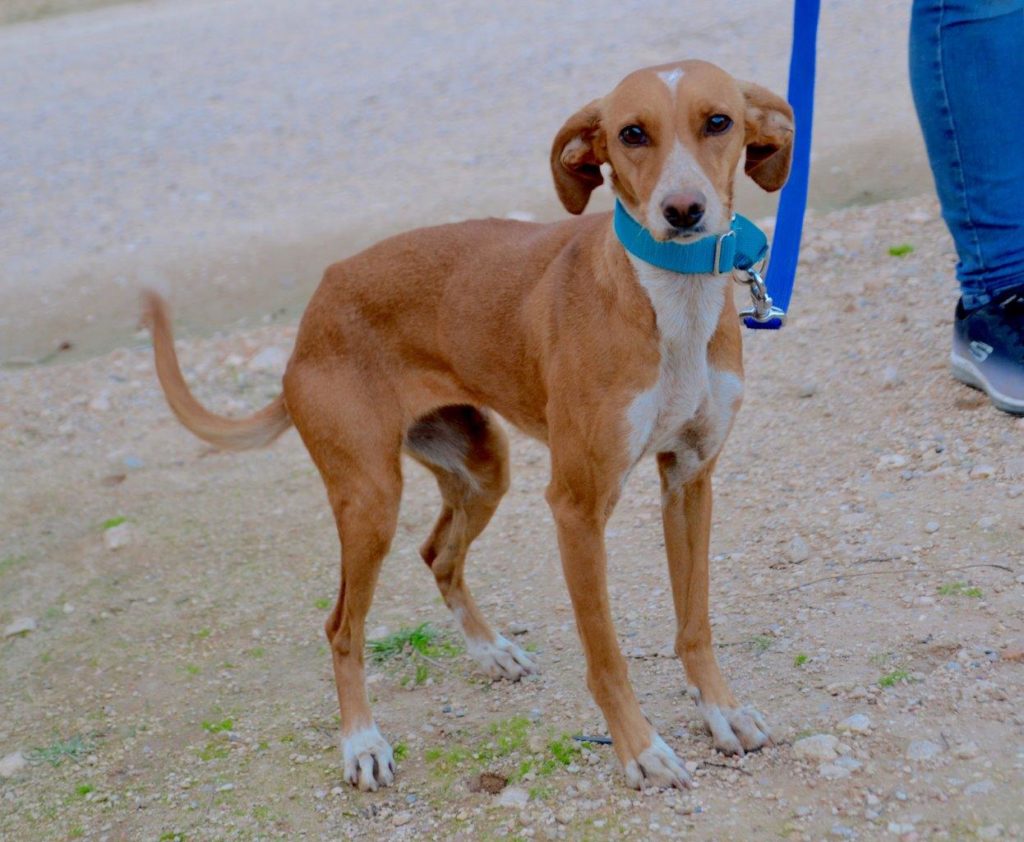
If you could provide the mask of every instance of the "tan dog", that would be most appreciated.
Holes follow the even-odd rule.
[[[545,225],[490,219],[422,229],[394,237],[328,268],[302,319],[279,399],[248,419],[232,420],[212,415],[193,399],[178,367],[165,306],[155,294],[146,298],[158,374],[169,404],[185,427],[217,448],[244,449],[267,445],[294,423],[324,480],[337,523],[342,553],[340,593],[326,624],[340,704],[345,778],[367,790],[393,782],[393,753],[374,723],[364,684],[364,626],[378,574],[395,531],[402,485],[402,450],[435,473],[443,501],[440,517],[421,551],[476,660],[493,676],[517,680],[535,668],[524,652],[489,628],[463,578],[468,546],[489,521],[508,485],[507,440],[493,412],[551,447],[551,479],[546,496],[555,518],[563,566],[587,663],[587,683],[602,712],[631,787],[687,785],[685,767],[647,721],[633,692],[613,626],[606,585],[605,526],[631,470],[644,455],[656,456],[663,488],[663,525],[677,622],[676,649],[717,748],[732,754],[763,747],[771,738],[761,714],[737,703],[714,658],[708,612],[711,474],[742,397],[741,333],[726,275],[680,276],[628,255],[614,235],[609,213]],[[793,134],[792,111],[780,97],[703,62],[689,61],[637,71],[570,118],[555,137],[550,161],[558,195],[571,214],[582,213],[607,164],[613,189],[629,214],[657,240],[684,241],[729,230],[735,169],[745,152],[745,171],[766,190],[780,189],[788,174]]]

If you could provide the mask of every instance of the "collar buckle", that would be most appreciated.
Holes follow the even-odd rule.
[[[716,274],[722,274],[732,272],[734,267],[733,265],[723,267],[721,262],[722,248],[724,241],[729,238],[733,238],[734,250],[733,260],[735,257],[735,247],[737,240],[735,229],[730,229],[729,231],[719,236],[716,240],[712,270]]]

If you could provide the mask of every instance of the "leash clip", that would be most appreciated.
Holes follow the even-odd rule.
[[[740,319],[750,318],[759,323],[764,323],[777,319],[784,325],[787,313],[774,305],[771,297],[768,293],[764,280],[759,271],[753,268],[736,270],[734,274],[734,280],[738,283],[747,285],[752,299],[753,306],[739,312]]]
[[[732,238],[734,244],[738,241],[735,229],[730,229],[729,231],[721,235],[716,240],[712,272],[716,274],[722,274],[730,271],[734,268],[732,265],[725,267],[721,266],[722,249],[723,243],[727,238]]]

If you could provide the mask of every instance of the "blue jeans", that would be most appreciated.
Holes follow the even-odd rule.
[[[950,229],[959,259],[957,273],[966,309],[988,304],[992,297],[1009,288],[1024,285],[1024,0],[913,0],[909,57],[911,87],[945,221]]]

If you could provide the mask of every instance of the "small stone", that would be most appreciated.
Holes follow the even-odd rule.
[[[983,465],[975,465],[970,471],[969,475],[971,479],[988,479],[995,475],[995,470],[993,466],[981,464]]]
[[[508,787],[502,791],[497,801],[500,806],[520,808],[525,806],[529,800],[529,792],[519,787]]]
[[[855,833],[853,829],[847,826],[837,823],[831,827],[830,834],[834,837],[844,839],[851,839],[855,838]]]
[[[989,794],[996,789],[995,783],[989,779],[983,779],[967,786],[963,789],[963,794],[967,796],[977,796]]]
[[[796,741],[793,745],[793,753],[797,758],[820,761],[833,761],[837,756],[836,748],[839,742],[835,736],[827,734],[817,734]]]
[[[995,515],[990,516],[984,516],[978,519],[977,524],[980,529],[990,529],[997,525],[999,521],[999,516]]]
[[[1001,660],[1015,663],[1024,662],[1024,643],[1017,642],[1011,644],[1001,651]]]
[[[790,563],[797,564],[804,562],[810,557],[810,550],[806,542],[798,535],[792,538],[787,547],[787,556]]]
[[[940,530],[940,524],[935,521],[930,521],[925,524],[924,531],[929,534],[933,534]]]
[[[819,766],[819,775],[828,780],[836,780],[848,777],[851,773],[850,770],[836,764],[827,763]]]
[[[800,385],[797,391],[797,396],[800,398],[810,398],[817,394],[818,386],[815,382],[809,381]]]
[[[1001,838],[1004,833],[1003,825],[997,824],[979,827],[975,833],[978,838],[984,840],[992,840]]]
[[[903,384],[903,378],[899,370],[894,366],[887,366],[882,372],[881,382],[884,389],[891,389]]]
[[[566,825],[571,823],[575,817],[575,811],[571,808],[564,808],[555,813],[555,819],[558,824]]]
[[[110,410],[111,406],[108,392],[105,391],[91,400],[88,405],[91,410],[98,412],[105,412]]]
[[[37,627],[36,619],[29,617],[23,617],[16,619],[5,627],[3,634],[4,638],[23,635],[35,630]]]
[[[850,716],[838,723],[837,728],[840,732],[859,734],[867,734],[871,730],[872,724],[870,719],[866,714],[858,713]]]
[[[1024,485],[1013,485],[1007,490],[1007,494],[1011,499],[1015,499],[1023,495],[1024,495]]]
[[[7,755],[0,760],[0,778],[11,778],[27,766],[27,762],[21,751],[16,751]]]
[[[911,742],[906,751],[906,757],[911,760],[918,761],[926,761],[933,758],[942,752],[942,747],[935,743],[928,740],[917,740]]]
[[[880,469],[896,469],[905,467],[908,463],[908,458],[900,454],[884,454],[879,460],[877,466]]]
[[[863,767],[862,762],[850,756],[841,756],[834,764],[853,773]]]
[[[525,634],[529,632],[529,628],[526,624],[519,622],[513,622],[508,624],[507,629],[510,634],[516,636]]]
[[[123,522],[104,531],[104,544],[109,551],[116,551],[130,544],[132,539],[132,533],[130,523]]]
[[[511,210],[506,213],[506,218],[511,220],[525,222],[532,222],[536,220],[536,215],[527,211],[517,210]]]
[[[392,819],[392,824],[397,827],[403,826],[409,823],[413,817],[411,812],[399,812],[394,815]]]
[[[1017,457],[1006,460],[1003,464],[1003,470],[1006,476],[1011,479],[1017,479],[1024,478],[1024,457]]]
[[[288,351],[272,346],[263,349],[248,361],[247,367],[250,371],[272,373],[276,374],[283,373],[290,355]]]
[[[966,760],[975,758],[979,756],[980,752],[979,746],[974,741],[969,741],[958,745],[954,748],[953,753],[956,758]]]

